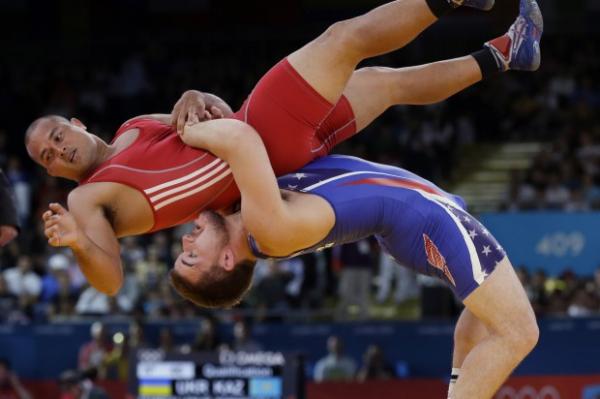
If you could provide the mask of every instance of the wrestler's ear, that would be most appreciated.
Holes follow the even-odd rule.
[[[222,268],[229,272],[233,270],[234,269],[236,264],[234,251],[232,250],[231,246],[227,245],[221,250],[220,261],[219,263]]]
[[[85,130],[88,128],[78,119],[74,117],[70,119],[70,122],[74,125],[79,127]]]

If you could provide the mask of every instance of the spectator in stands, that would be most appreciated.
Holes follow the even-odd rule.
[[[90,331],[92,340],[82,346],[79,351],[78,362],[78,368],[81,370],[87,370],[95,368],[97,369],[102,367],[106,357],[113,347],[112,343],[109,338],[104,325],[100,322],[94,322],[91,327]]]
[[[378,345],[370,345],[367,349],[363,356],[363,364],[357,375],[357,380],[361,382],[369,380],[383,380],[395,378],[395,373],[392,367],[387,362],[381,349]]]
[[[22,255],[18,258],[16,267],[10,268],[5,271],[4,275],[9,291],[19,297],[24,296],[32,297],[34,299],[38,297],[41,292],[41,279],[32,269],[32,259],[27,255]]]
[[[195,338],[191,348],[194,352],[201,351],[214,351],[218,349],[221,344],[221,340],[218,333],[217,324],[216,320],[212,318],[204,318],[201,323],[201,326],[199,331]]]
[[[93,382],[92,376],[93,372],[84,372],[73,370],[66,370],[59,376],[59,383],[61,391],[60,399],[110,399],[106,392],[101,388],[95,385]]]
[[[353,359],[345,355],[344,356],[343,343],[337,336],[330,336],[327,341],[327,345],[328,355],[318,361],[315,366],[314,371],[314,380],[318,382],[331,381],[349,381],[354,379],[356,372],[356,365]]]
[[[337,318],[345,319],[352,315],[356,315],[358,319],[365,319],[369,316],[370,293],[372,270],[375,259],[369,240],[364,239],[357,242],[343,245],[333,249],[333,255],[339,262],[341,268],[339,282],[339,300],[336,311]]]
[[[262,351],[262,345],[257,341],[252,338],[252,334],[250,326],[244,321],[237,321],[234,326],[234,339],[232,345],[232,349],[235,351],[251,352]]]
[[[395,285],[395,290],[393,296],[394,303],[399,304],[406,300],[417,298],[419,294],[419,287],[417,281],[417,274],[413,271],[397,263],[390,255],[383,251],[380,251],[379,258],[379,263],[378,288],[376,296],[377,302],[381,304],[385,302],[389,296],[392,289],[392,285]]]
[[[138,237],[132,236],[126,236],[121,241],[121,256],[124,263],[134,265],[138,262],[142,262],[145,256],[145,252],[138,242]],[[140,283],[143,283],[142,279],[140,279]]]
[[[279,268],[285,273],[289,275],[291,279],[285,287],[286,298],[290,306],[296,308],[300,306],[301,302],[302,288],[304,280],[304,272],[305,268],[304,259],[300,257],[283,260],[279,262]]]
[[[552,316],[562,316],[566,315],[569,304],[568,300],[565,295],[564,290],[557,288],[552,290],[548,298],[548,304],[545,310],[545,315]]]
[[[57,293],[52,300],[49,312],[49,316],[62,317],[69,317],[74,315],[79,293],[72,286],[69,274],[62,272],[56,276],[58,283]]]
[[[24,317],[20,317],[20,313],[18,310],[18,297],[9,291],[6,284],[4,277],[0,274],[0,322],[8,322],[12,321],[16,319],[23,319]]]
[[[537,314],[543,314],[548,306],[549,302],[549,297],[548,293],[546,289],[546,281],[547,277],[545,271],[542,269],[538,269],[534,274],[531,280],[531,295],[530,299],[534,310]]]
[[[158,349],[165,353],[174,352],[178,349],[175,345],[172,333],[170,327],[164,327],[160,329],[159,336],[159,344]]]
[[[578,186],[573,188],[570,192],[570,197],[564,208],[568,212],[583,212],[591,210],[591,204],[586,198],[584,190],[582,186]]]
[[[264,260],[257,263],[255,272],[259,278],[253,288],[252,293],[255,306],[258,310],[263,312],[274,311],[280,313],[284,313],[289,307],[286,289],[288,285],[293,279],[293,273],[282,269],[279,262],[272,260]],[[281,318],[279,317],[271,317],[272,320]]]
[[[122,332],[118,332],[113,335],[112,341],[114,345],[112,350],[104,357],[103,367],[106,371],[106,375],[102,378],[109,379],[116,379],[125,383],[128,381],[129,373],[129,363],[130,347],[127,335]]]
[[[597,304],[592,294],[585,289],[585,287],[581,287],[580,289],[575,292],[567,310],[567,315],[571,317],[582,317],[591,316],[597,309]]]
[[[31,186],[30,179],[27,172],[23,169],[21,159],[14,155],[9,157],[6,171],[6,175],[12,186],[14,191],[17,216],[19,221],[27,221],[31,212]]]
[[[31,316],[33,306],[36,302],[41,292],[42,284],[40,277],[32,270],[32,261],[29,255],[20,255],[17,261],[17,266],[4,271],[3,275],[7,285],[8,291],[18,297],[19,301],[19,307],[29,315]]]
[[[544,202],[545,200],[545,208],[552,210],[559,210],[564,208],[569,200],[570,194],[566,187],[562,184],[560,176],[558,173],[553,173],[549,176],[548,183],[546,188]]]
[[[42,279],[42,293],[40,297],[42,302],[52,302],[58,293],[59,287],[59,275],[66,273],[69,267],[69,259],[65,255],[58,253],[49,257],[46,266],[46,272]]]
[[[593,280],[590,285],[591,285],[590,290],[594,296],[599,306],[597,309],[598,312],[600,312],[600,267],[598,267],[595,271],[594,275]]]
[[[109,298],[106,294],[100,292],[90,285],[87,288],[83,290],[79,298],[75,307],[76,313],[82,315],[101,315],[109,313],[111,306]]]
[[[144,327],[140,320],[134,319],[136,320],[131,321],[129,325],[128,338],[128,342],[129,346],[132,350],[137,349],[147,348],[148,346],[145,339],[144,332]]]
[[[0,247],[2,247],[12,240],[18,235],[19,221],[17,217],[17,213],[15,199],[11,190],[7,179],[3,172],[0,169],[0,203],[1,207],[0,212]]]
[[[161,261],[159,257],[159,249],[154,245],[150,245],[147,250],[146,257],[136,262],[134,266],[135,272],[138,279],[143,288],[150,289],[156,288],[165,275],[167,270],[167,266],[165,262]]]
[[[596,210],[600,209],[600,184],[598,184],[598,178],[595,179],[592,174],[585,174],[582,179],[582,189],[585,200],[589,205],[590,208]]]
[[[0,399],[32,399],[31,395],[21,383],[17,375],[11,369],[9,361],[5,359],[0,359]]]
[[[141,294],[141,287],[139,281],[135,275],[133,266],[131,262],[124,262],[123,265],[124,275],[123,280],[123,284],[117,295],[117,303],[119,308],[127,313],[131,313],[135,306]]]

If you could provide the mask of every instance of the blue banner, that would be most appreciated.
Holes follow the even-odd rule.
[[[529,213],[503,213],[483,214],[481,218],[482,222],[493,234],[505,249],[514,266],[524,265],[531,270],[542,268],[550,275],[557,275],[569,268],[581,275],[591,275],[600,265],[600,213],[570,213],[548,212],[533,212]]]

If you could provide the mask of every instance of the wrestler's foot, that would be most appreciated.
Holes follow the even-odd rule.
[[[501,71],[512,70],[534,71],[539,68],[541,60],[540,42],[543,31],[543,18],[539,6],[535,0],[521,0],[520,5],[520,14],[505,35],[485,43],[485,46],[490,49]]]
[[[487,11],[492,9],[496,0],[448,0],[453,7],[465,6],[473,8]]]

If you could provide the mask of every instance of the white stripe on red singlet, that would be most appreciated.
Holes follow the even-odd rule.
[[[198,175],[203,173],[210,169],[220,162],[224,162],[222,160],[217,158],[207,165],[189,174],[177,179],[172,180],[150,188],[143,190],[148,195],[169,187],[170,187],[191,179]]]
[[[171,197],[165,200],[154,205],[154,209],[157,211],[166,206],[182,199],[193,195],[217,183],[226,177],[231,174],[231,169],[227,168],[226,170],[207,183],[193,189],[185,192],[179,195]]]
[[[205,182],[218,173],[224,169],[228,168],[228,165],[223,162],[220,165],[206,173],[195,179],[187,183],[173,188],[150,197],[151,202],[155,203],[162,199],[197,186]]]

